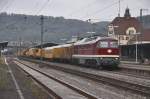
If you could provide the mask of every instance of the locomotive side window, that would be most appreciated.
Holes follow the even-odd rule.
[[[113,48],[117,48],[118,46],[118,42],[112,41],[114,42],[110,42],[110,47]]]
[[[101,48],[107,48],[108,46],[108,42],[104,41],[102,41],[98,43],[98,47]]]

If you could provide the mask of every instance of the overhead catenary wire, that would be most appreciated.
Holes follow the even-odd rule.
[[[15,0],[6,0],[8,1],[3,1],[5,2],[1,3],[2,7],[0,8],[0,12],[7,12],[8,8],[10,11],[10,9],[12,5]]]
[[[6,24],[6,26],[1,27],[0,30],[1,31],[9,27],[10,26],[14,25],[19,22],[16,21],[9,24]],[[5,3],[7,4],[2,8],[1,7],[0,12],[5,9],[3,8],[6,7],[8,8],[9,7],[8,4],[11,6],[14,0],[10,0],[12,1],[10,3],[9,0]]]
[[[38,0],[35,0],[32,8],[30,8],[35,10],[35,11],[34,13],[32,9],[31,12],[32,13],[36,14],[37,13],[36,9],[37,11],[39,3]]]
[[[81,10],[82,8],[82,10],[85,9],[89,8],[89,7],[94,5],[97,1],[100,1],[98,0],[93,1],[95,2],[91,2],[84,6],[70,13],[68,16],[72,16],[72,15],[80,12]]]
[[[6,1],[4,0],[2,0],[0,3],[0,10],[1,12],[1,8],[2,10]]]
[[[4,0],[1,4],[0,12],[2,12],[6,6],[9,2],[9,0]]]
[[[9,8],[9,11],[11,7],[15,0],[11,0],[6,6],[4,9],[7,11]]]
[[[41,8],[37,11],[36,15],[39,15],[46,6],[47,5],[49,4],[50,0],[46,0],[43,4]]]
[[[94,12],[90,13],[88,17],[91,16],[98,14],[100,13],[98,12],[102,12],[112,7],[120,2],[124,1],[122,0],[114,2],[109,5],[106,6]],[[81,19],[85,17],[87,16],[83,16],[82,18],[81,16]]]

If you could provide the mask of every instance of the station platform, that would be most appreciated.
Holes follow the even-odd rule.
[[[148,66],[149,65],[150,67],[150,61],[144,61],[144,63],[142,63],[138,61],[139,62],[133,61],[120,61],[121,64],[130,64],[139,65],[143,65]]]
[[[42,89],[41,88],[36,82],[32,79],[26,74],[18,68],[18,66],[13,62],[13,58],[7,57],[8,58],[5,57],[1,58],[0,59],[0,99],[51,99],[48,94],[49,93],[47,93]]]

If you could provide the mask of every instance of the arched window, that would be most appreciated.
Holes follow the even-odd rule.
[[[132,35],[136,33],[136,29],[133,27],[129,27],[126,31],[126,35]]]

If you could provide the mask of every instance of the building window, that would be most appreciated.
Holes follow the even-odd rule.
[[[109,31],[109,35],[113,35],[113,31]]]
[[[134,35],[132,34],[136,33],[136,29],[134,27],[130,27],[126,30],[126,34],[129,35]]]
[[[111,26],[108,26],[108,35],[113,35],[114,34],[114,30],[113,25],[109,25]]]
[[[134,34],[134,30],[129,30],[129,35],[130,35]]]
[[[113,48],[117,48],[118,46],[118,42],[112,41],[114,42],[110,42],[110,47]]]
[[[126,37],[126,40],[129,40],[129,37]]]
[[[120,36],[120,40],[124,40],[124,36]]]

